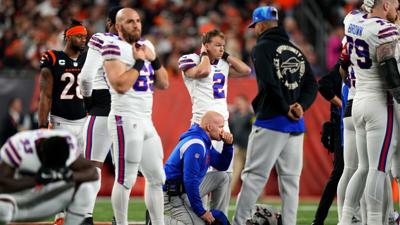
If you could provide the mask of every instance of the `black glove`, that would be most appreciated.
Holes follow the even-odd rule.
[[[36,178],[38,184],[47,184],[49,183],[63,180],[68,182],[72,180],[73,172],[72,170],[67,167],[60,168],[56,169],[41,167],[37,173]]]
[[[93,106],[93,102],[92,97],[88,96],[90,97],[83,97],[84,106],[87,112],[91,111],[90,110]]]

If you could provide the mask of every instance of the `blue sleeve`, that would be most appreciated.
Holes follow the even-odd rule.
[[[205,149],[199,144],[192,144],[186,151],[183,155],[183,180],[185,189],[191,206],[194,211],[200,218],[206,211],[203,206],[201,198],[199,189],[201,182],[203,178],[201,175],[201,166],[204,161]]]
[[[211,152],[210,150],[211,156],[211,163],[210,161],[211,166],[215,168],[220,171],[224,171],[228,169],[231,161],[232,160],[233,150],[233,145],[231,144],[225,144],[224,142],[222,154],[220,153],[212,147]]]

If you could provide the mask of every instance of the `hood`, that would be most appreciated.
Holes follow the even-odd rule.
[[[180,136],[180,141],[188,137],[196,137],[202,139],[207,145],[211,144],[211,140],[207,134],[198,124],[194,124],[185,132]]]
[[[278,26],[265,30],[257,39],[257,41],[259,41],[263,39],[269,39],[277,41],[281,40],[288,41],[289,41],[289,37],[283,26]]]

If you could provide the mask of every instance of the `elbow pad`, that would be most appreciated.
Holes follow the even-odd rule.
[[[394,58],[390,58],[380,62],[379,67],[379,71],[385,80],[390,92],[398,103],[400,102],[400,74],[398,69],[397,62]]]

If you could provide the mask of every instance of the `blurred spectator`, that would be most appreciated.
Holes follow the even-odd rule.
[[[2,128],[0,132],[0,145],[4,144],[8,138],[20,131],[23,130],[23,125],[24,117],[22,113],[23,108],[23,104],[21,99],[16,97],[15,98],[11,98],[8,103],[8,111],[6,115],[2,120]]]
[[[246,156],[246,151],[248,142],[248,138],[251,131],[253,121],[252,120],[254,115],[251,109],[248,99],[245,95],[239,95],[234,97],[234,104],[230,111],[231,111],[230,115],[229,120],[230,129],[233,135],[234,139],[234,154],[233,171],[231,187],[234,192],[239,182],[241,172],[244,167]]]
[[[143,19],[143,34],[149,39],[153,40],[159,56],[171,76],[180,77],[180,73],[177,70],[177,56],[201,50],[197,47],[202,34],[213,28],[218,28],[226,34],[227,38],[226,49],[232,54],[244,60],[247,64],[251,65],[249,56],[256,40],[254,35],[248,33],[246,28],[249,24],[252,10],[261,4],[273,4],[284,10],[291,10],[301,1],[297,0],[239,1],[210,0],[206,2],[195,0],[186,1],[178,0],[132,1],[127,0],[113,1],[98,0],[92,1],[85,0],[81,1],[70,0],[66,1],[56,0],[31,0],[21,1],[3,0],[0,6],[0,69],[5,67],[12,68],[24,68],[37,69],[41,54],[47,49],[61,50],[63,43],[63,32],[71,18],[81,20],[88,28],[89,33],[104,32],[105,18],[106,9],[117,4],[126,7],[133,7],[139,11]],[[296,23],[295,37],[302,41],[299,45],[301,49],[309,45],[298,28]]]
[[[344,36],[344,30],[343,25],[339,24],[341,25],[336,25],[336,26],[331,33],[329,37],[327,42],[326,53],[326,62],[327,70],[332,70],[332,69],[336,64],[341,52],[342,48],[342,40]]]

